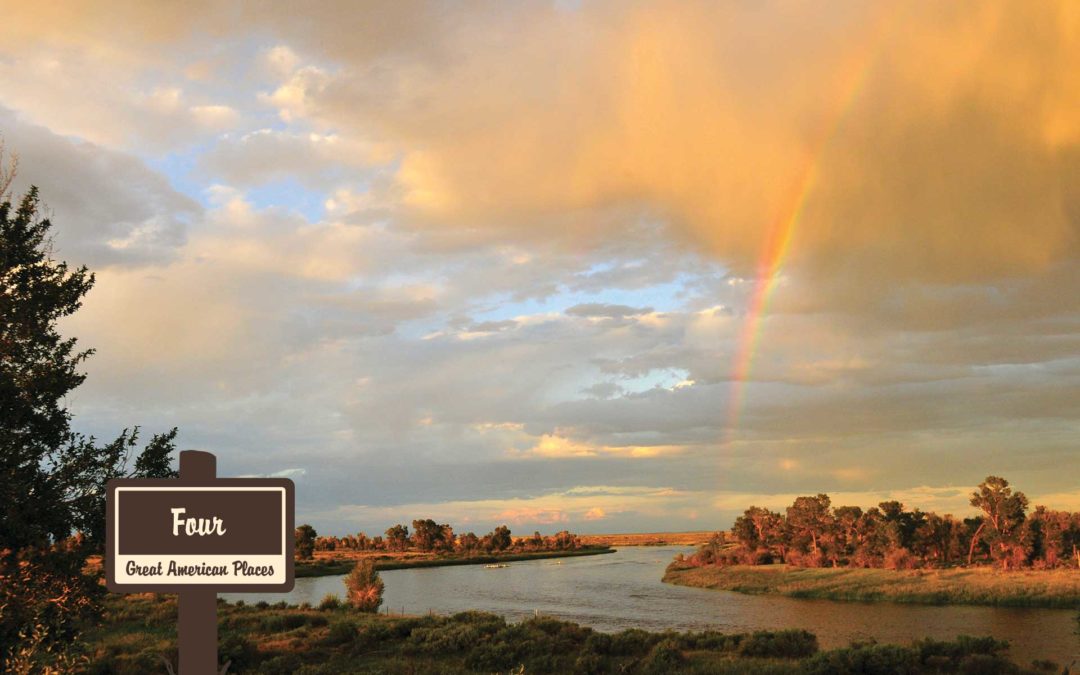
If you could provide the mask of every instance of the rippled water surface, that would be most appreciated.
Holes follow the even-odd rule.
[[[945,638],[960,635],[991,635],[1011,641],[1011,656],[1022,664],[1037,658],[1049,658],[1063,664],[1080,657],[1080,638],[1076,634],[1076,611],[1064,610],[856,603],[757,596],[668,585],[660,582],[665,567],[677,553],[692,551],[684,547],[629,547],[607,555],[510,563],[506,568],[488,569],[480,565],[386,571],[381,573],[386,586],[383,605],[393,612],[446,614],[473,609],[493,612],[514,620],[540,613],[581,623],[607,632],[627,628],[693,630],[708,628],[729,632],[799,628],[815,632],[824,647],[843,646],[856,639],[874,638],[880,642],[904,643],[926,636]],[[297,579],[295,590],[288,594],[222,594],[230,600],[308,602],[316,605],[328,592],[343,596],[343,576]]]

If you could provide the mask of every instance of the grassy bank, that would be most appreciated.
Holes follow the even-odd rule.
[[[786,565],[681,567],[676,561],[668,567],[663,580],[673,584],[757,594],[770,593],[793,597],[856,601],[880,601],[929,604],[966,604],[1029,607],[1069,608],[1080,607],[1080,570],[1004,571],[988,568],[969,568],[903,571],[853,568],[799,568]]]
[[[478,555],[474,556],[417,555],[409,557],[385,557],[376,555],[366,556],[373,558],[376,569],[381,571],[401,569],[517,562],[531,560],[595,555],[613,553],[614,549],[604,546],[591,546],[586,548],[564,551],[541,551]],[[363,555],[351,555],[335,557],[320,557],[311,562],[297,562],[295,568],[296,578],[339,575],[348,573]]]
[[[470,611],[449,617],[401,617],[359,614],[331,603],[320,609],[261,605],[251,606],[218,604],[221,661],[231,660],[230,673],[296,673],[310,675],[337,673],[686,673],[796,675],[863,673],[1045,673],[1059,670],[1018,667],[1003,656],[1004,643],[988,639],[961,639],[951,642],[922,641],[909,646],[866,645],[821,652],[813,635],[802,630],[728,635],[710,631],[698,633],[651,633],[633,629],[607,635],[575,624],[540,616],[514,625],[494,615]],[[165,672],[162,656],[175,663],[176,604],[173,597],[150,595],[109,596],[101,624],[88,629],[81,641],[91,674]]]

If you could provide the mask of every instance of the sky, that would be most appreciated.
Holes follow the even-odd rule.
[[[503,522],[519,533],[724,529],[749,504],[781,508],[798,495],[828,492],[836,503],[869,506],[890,498],[918,508],[964,514],[971,488],[989,474],[1002,475],[1039,504],[1080,510],[1080,4],[1073,2],[472,2],[157,3],[106,1],[8,4],[0,28],[0,135],[19,160],[16,193],[37,184],[55,225],[54,256],[93,269],[98,283],[62,330],[97,352],[86,364],[87,381],[67,400],[77,429],[105,440],[136,424],[146,435],[178,426],[178,446],[214,452],[220,476],[288,476],[297,483],[297,518],[324,533],[378,532],[426,516],[480,534]]]

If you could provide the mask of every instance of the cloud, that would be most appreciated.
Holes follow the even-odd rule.
[[[621,305],[598,303],[587,303],[572,306],[565,311],[566,315],[588,318],[610,318],[617,319],[651,313],[653,309],[649,307],[638,308]]]
[[[261,129],[238,136],[225,135],[201,159],[202,168],[211,175],[234,187],[246,187],[294,178],[309,186],[322,187],[335,187],[336,182],[341,182],[345,169],[353,169],[352,180],[356,180],[356,171],[370,165],[389,161],[390,157],[380,156],[377,149],[368,144],[352,141],[333,134],[302,133],[265,129]]]
[[[365,54],[362,62],[342,44],[327,49],[344,66],[317,85],[298,84],[310,119],[353,129],[376,127],[401,147],[405,202],[421,216],[445,223],[474,222],[515,232],[536,214],[575,211],[622,199],[669,220],[679,233],[740,269],[752,269],[770,227],[792,198],[807,197],[792,262],[822,272],[853,264],[863,276],[911,280],[976,280],[1045,270],[1076,255],[1076,145],[1080,127],[1069,86],[1077,50],[1057,17],[1064,5],[1006,3],[964,11],[932,5],[898,8],[860,6],[827,12],[790,5],[772,10],[683,4],[677,12],[650,6],[592,6],[570,14],[536,8],[514,36],[512,48],[491,31],[515,12],[473,15],[444,32],[438,48],[457,57],[451,70],[415,54],[373,78],[368,59],[393,64],[399,43]],[[809,195],[799,195],[800,178],[809,168],[816,177]],[[502,47],[505,58],[487,58]],[[435,15],[427,11],[414,27]],[[436,108],[418,102],[439,100]]]
[[[544,433],[534,446],[524,451],[511,451],[511,456],[557,458],[580,457],[594,457],[601,454],[631,457],[654,457],[662,455],[676,454],[686,450],[679,446],[666,445],[642,446],[621,446],[597,445],[579,442],[562,436]]]
[[[951,5],[624,3],[478,5],[450,12],[440,2],[354,4],[326,1],[305,8],[303,21],[286,5],[249,10],[122,3],[11,8],[0,30],[0,126],[55,215],[58,254],[98,272],[98,286],[64,328],[98,351],[72,404],[79,425],[102,434],[136,423],[181,427],[182,441],[219,452],[223,471],[265,474],[301,464],[308,468],[300,507],[332,525],[440,513],[555,521],[623,529],[668,527],[672,519],[729,518],[738,500],[831,491],[858,500],[896,494],[933,504],[959,498],[922,484],[967,485],[998,472],[1032,494],[1071,495],[1080,376],[1080,115],[1074,7],[1064,2]],[[793,222],[775,289],[760,295],[757,274],[769,264],[766,241]],[[671,495],[639,488],[652,483],[670,486]],[[578,485],[610,487],[587,498]]]
[[[57,252],[75,263],[98,267],[111,265],[140,265],[169,261],[184,243],[190,222],[202,213],[199,205],[173,189],[164,178],[135,157],[90,143],[71,140],[25,120],[9,110],[0,107],[0,130],[8,152],[19,156],[19,169],[12,188],[16,197],[33,185],[38,187],[47,211],[56,225]]]
[[[633,486],[618,488],[607,486],[579,486],[569,490],[546,493],[527,498],[466,500],[442,502],[397,504],[392,506],[342,505],[330,511],[309,513],[304,516],[315,522],[330,521],[371,528],[384,528],[395,522],[407,522],[414,518],[429,517],[441,522],[450,522],[460,532],[474,529],[480,533],[501,524],[515,525],[526,531],[535,528],[550,532],[572,523],[598,522],[610,518],[612,514],[648,519],[678,513],[700,495],[647,486]]]

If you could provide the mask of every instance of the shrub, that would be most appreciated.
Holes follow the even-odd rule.
[[[686,660],[675,638],[666,638],[656,643],[643,662],[643,672],[660,674],[672,672],[678,669]]]
[[[382,602],[384,584],[370,559],[361,559],[345,579],[348,600],[353,607],[363,612],[377,612]]]
[[[755,657],[790,658],[801,658],[813,655],[818,652],[818,643],[815,635],[805,630],[784,630],[772,632],[758,631],[742,640],[738,650],[741,655]]]
[[[465,659],[465,665],[474,670],[489,672],[494,671],[504,671],[516,665],[517,657],[516,651],[505,641],[481,643],[472,650]]]
[[[262,664],[257,672],[267,675],[292,675],[302,667],[302,663],[299,657],[295,654],[283,654],[270,659]]]
[[[352,621],[346,620],[331,624],[328,634],[324,641],[326,644],[335,645],[344,644],[352,641],[358,636],[358,627],[356,623]]]
[[[222,663],[230,662],[229,670],[235,672],[242,672],[253,666],[258,657],[258,651],[254,642],[239,633],[228,633],[220,642],[218,647],[219,659]]]
[[[283,615],[277,614],[263,617],[262,622],[262,627],[265,632],[274,633],[289,631],[301,627],[307,623],[306,615],[301,614],[292,613]]]
[[[631,628],[612,635],[610,650],[611,655],[628,656],[641,656],[648,652],[657,639],[655,635],[643,630]]]
[[[578,673],[582,673],[586,675],[597,675],[601,673],[607,672],[604,658],[597,653],[583,652],[576,660],[574,664],[574,671]]]
[[[340,608],[341,604],[339,598],[333,594],[327,593],[321,601],[318,606],[319,609],[324,611],[329,610],[335,610]]]
[[[914,569],[917,565],[917,561],[908,549],[902,547],[898,547],[889,551],[885,556],[884,561],[884,568],[894,570],[905,570]]]
[[[366,625],[361,629],[359,634],[360,642],[366,645],[374,645],[391,639],[395,637],[394,633],[385,622],[380,621]]]

